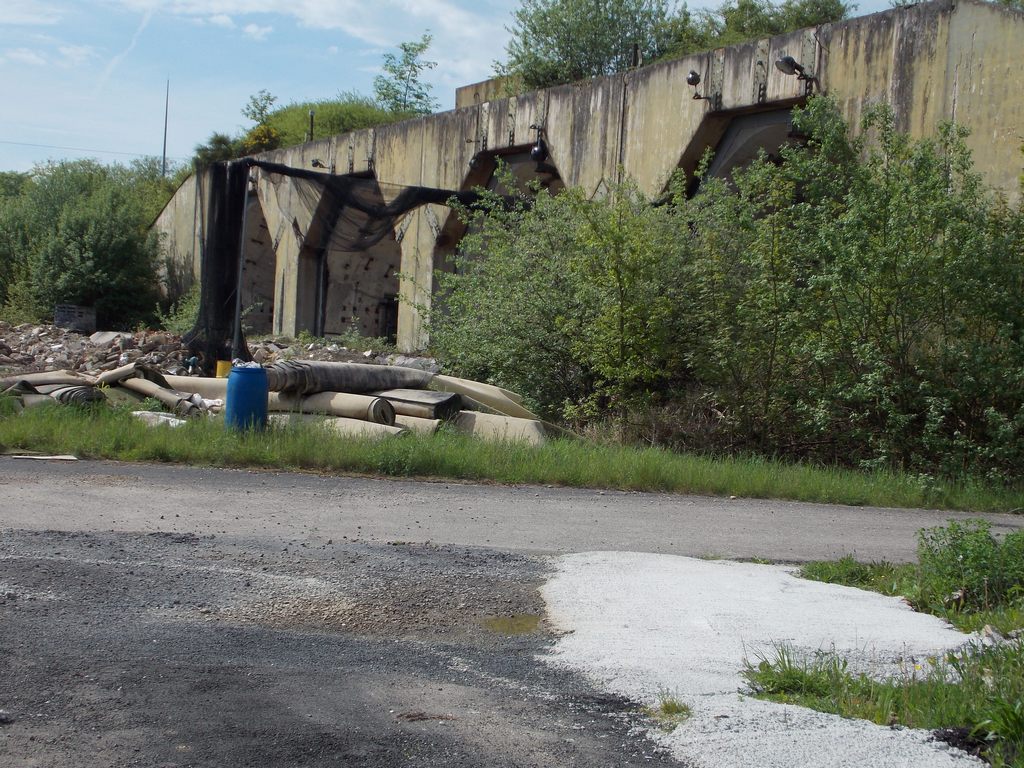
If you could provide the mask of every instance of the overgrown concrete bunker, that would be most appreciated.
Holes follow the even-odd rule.
[[[520,180],[536,179],[555,191],[565,184],[596,194],[605,182],[631,178],[650,196],[661,192],[677,168],[691,175],[706,148],[716,149],[714,173],[725,174],[763,149],[772,152],[789,137],[788,111],[817,89],[833,96],[852,126],[873,102],[892,105],[899,129],[918,137],[934,135],[945,120],[969,127],[968,145],[986,182],[1013,198],[1019,196],[1024,117],[1024,14],[973,0],[939,0],[697,54],[621,74],[507,97],[489,81],[458,89],[455,110],[266,153],[255,159],[309,174],[331,175],[362,184],[378,206],[389,207],[409,188],[460,191],[493,184],[495,160],[503,157]],[[375,225],[344,206],[335,212],[329,194],[319,198],[295,182],[256,169],[256,193],[248,198],[240,289],[246,324],[256,333],[335,335],[354,328],[366,335],[394,337],[403,352],[424,348],[423,311],[431,305],[435,273],[454,251],[464,230],[440,197],[407,208],[371,243],[359,245],[361,231]],[[162,236],[167,262],[167,292],[174,297],[202,278],[205,226],[212,216],[209,171],[187,179],[153,226]],[[799,63],[814,81],[787,74],[773,64],[787,55]],[[550,156],[540,166],[529,158],[540,127]],[[692,71],[701,77],[697,89],[686,82]]]

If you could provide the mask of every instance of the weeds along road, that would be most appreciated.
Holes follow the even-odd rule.
[[[916,528],[943,522],[948,514],[570,490],[405,482],[90,462],[54,463],[0,459],[0,766],[98,768],[112,766],[611,766],[675,764],[632,727],[646,717],[634,703],[601,694],[580,676],[550,667],[539,657],[552,642],[538,590],[551,566],[544,553],[608,549],[797,560],[855,552],[864,559],[912,557]],[[993,516],[997,528],[1021,527],[1024,517]]]

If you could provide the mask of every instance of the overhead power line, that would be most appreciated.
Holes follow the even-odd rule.
[[[41,144],[6,140],[0,140],[0,144],[21,146],[50,149],[115,155],[139,157],[159,157],[154,153],[139,153],[88,148]],[[173,157],[170,159],[185,160],[190,159],[183,157]]]

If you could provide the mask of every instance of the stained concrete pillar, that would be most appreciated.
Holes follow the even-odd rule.
[[[399,228],[401,239],[401,272],[398,323],[398,345],[400,352],[411,353],[425,349],[429,341],[424,325],[424,312],[429,311],[432,299],[435,246],[440,232],[440,223],[448,212],[443,206],[427,205],[411,211]]]
[[[311,213],[292,199],[297,193],[287,177],[279,178],[272,185],[266,175],[261,174],[257,188],[258,195],[271,237],[271,244],[275,255],[274,278],[274,310],[272,324],[273,334],[295,336],[301,331],[311,329],[315,302],[315,260],[310,254],[306,242],[311,224]]]

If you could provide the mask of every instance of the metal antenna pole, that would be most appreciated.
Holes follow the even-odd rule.
[[[162,177],[166,177],[167,153],[167,139],[168,123],[169,101],[169,77],[166,84],[165,105],[165,115],[163,141],[163,148],[161,173]]]

